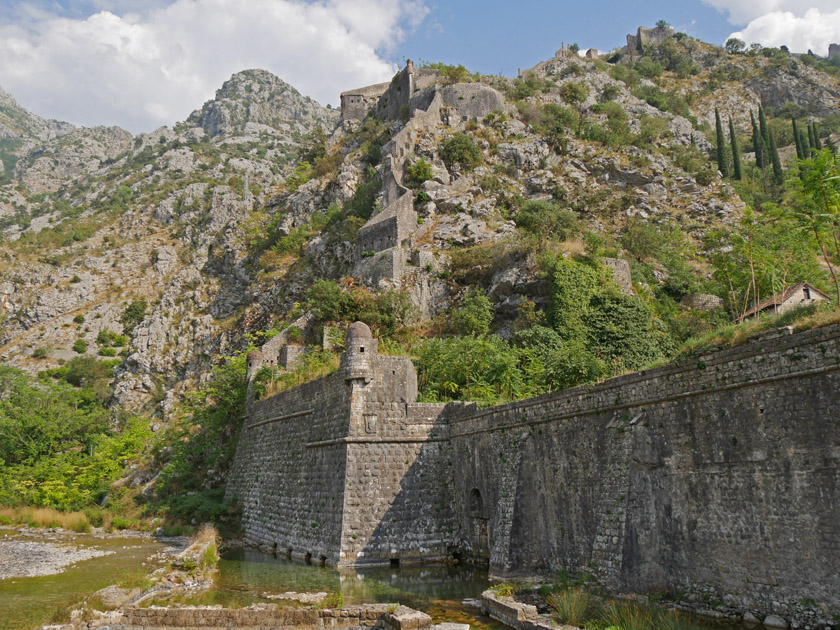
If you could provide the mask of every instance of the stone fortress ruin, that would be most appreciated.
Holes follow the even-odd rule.
[[[825,627],[840,610],[840,465],[840,393],[840,325],[794,334],[786,328],[735,348],[713,352],[684,362],[483,410],[471,403],[417,403],[417,376],[409,358],[382,356],[368,327],[358,321],[349,328],[340,369],[331,375],[249,405],[228,486],[228,497],[242,503],[245,539],[250,544],[307,561],[340,567],[466,558],[489,563],[490,575],[502,577],[556,576],[558,570],[593,573],[609,590],[639,592],[667,590],[696,606],[763,616],[774,614],[797,624]],[[248,362],[251,377],[260,366],[261,356]]]

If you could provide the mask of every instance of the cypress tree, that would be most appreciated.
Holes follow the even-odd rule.
[[[741,180],[742,178],[742,169],[740,149],[737,138],[733,122],[731,116],[729,118],[729,128],[733,162],[733,175],[734,179]]]
[[[773,135],[770,133],[770,152],[773,169],[773,176],[774,182],[778,185],[782,185],[784,182],[784,176],[779,155],[778,152]]]
[[[816,145],[813,133],[813,126],[810,122],[807,126],[809,146],[815,149]]]
[[[810,157],[810,151],[811,147],[807,136],[805,130],[801,129],[799,131],[800,144],[801,142],[804,158],[806,159]]]
[[[717,106],[715,110],[716,138],[717,148],[717,159],[718,169],[723,177],[725,178],[729,176],[729,166],[726,153],[726,143],[721,120]]]
[[[801,160],[806,158],[803,153],[802,146],[799,135],[799,131],[797,123],[795,118],[792,118],[793,133],[795,142],[797,158]]]
[[[814,142],[814,148],[818,151],[822,149],[822,143],[819,136],[819,131],[816,120],[812,124],[813,128]]]
[[[763,169],[765,165],[762,159],[761,140],[759,129],[752,111],[751,112],[751,121],[753,137],[752,136],[754,155],[755,153],[755,163],[759,168]]]
[[[762,137],[764,141],[765,147],[770,147],[771,142],[769,129],[767,123],[764,111],[762,106],[760,104],[759,109],[759,127]]]

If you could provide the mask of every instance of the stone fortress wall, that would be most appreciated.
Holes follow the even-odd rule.
[[[611,590],[641,592],[665,588],[709,609],[771,614],[804,623],[830,625],[840,610],[840,411],[840,326],[756,338],[747,344],[669,366],[488,409],[465,403],[416,404],[416,375],[408,358],[379,356],[368,328],[359,322],[351,328],[339,373],[250,405],[228,490],[243,503],[243,525],[248,543],[339,566],[473,555],[488,560],[492,576],[556,576],[557,569],[592,572]]]
[[[404,278],[411,278],[405,285],[412,290],[412,299],[423,315],[428,315],[423,295],[429,287],[422,267],[412,266],[412,261],[422,258],[415,245],[430,227],[430,222],[420,226],[414,206],[414,192],[403,185],[403,171],[420,137],[425,133],[437,130],[444,121],[451,126],[482,118],[493,111],[505,109],[504,97],[494,89],[480,84],[459,84],[443,87],[436,83],[437,71],[429,69],[417,69],[410,60],[390,83],[350,91],[342,94],[342,117],[346,120],[362,120],[368,116],[387,121],[405,119],[403,126],[383,148],[382,182],[383,186],[383,208],[358,230],[357,262],[353,275],[371,286],[400,286]]]

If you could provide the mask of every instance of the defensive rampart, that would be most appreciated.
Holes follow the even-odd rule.
[[[254,405],[244,430],[230,487],[244,502],[244,522],[249,541],[269,547],[290,548],[343,565],[467,554],[489,560],[491,573],[501,577],[555,575],[558,569],[593,572],[611,590],[641,592],[666,589],[698,608],[777,615],[800,624],[831,625],[840,608],[840,327],[833,326],[797,334],[779,334],[681,363],[489,409],[468,404],[428,405],[413,403],[417,380],[407,359],[369,355],[366,376],[348,367],[355,361],[350,350],[338,374]],[[292,417],[256,437],[253,427],[274,413],[292,414],[305,405],[312,414]]]

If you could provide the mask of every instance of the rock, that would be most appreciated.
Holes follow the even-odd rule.
[[[753,626],[757,625],[761,623],[760,619],[759,619],[754,615],[748,611],[744,613],[742,619],[743,623],[748,626]]]
[[[762,625],[768,628],[787,630],[788,624],[783,618],[777,615],[772,614],[767,616],[766,616],[762,622]]]

